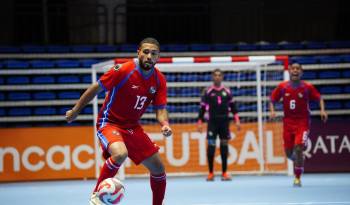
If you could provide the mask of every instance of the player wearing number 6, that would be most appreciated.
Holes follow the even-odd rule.
[[[138,122],[150,103],[152,103],[156,111],[156,117],[161,126],[161,131],[164,136],[170,136],[172,132],[168,122],[168,115],[165,107],[167,102],[166,95],[166,81],[164,76],[155,66],[159,58],[160,46],[157,40],[152,38],[146,38],[140,42],[137,52],[138,56],[138,60],[132,60],[123,64],[115,66],[108,71],[94,84],[89,87],[84,93],[73,108],[66,113],[66,118],[68,122],[72,122],[83,108],[86,105],[101,91],[106,91],[107,95],[98,116],[97,123],[97,134],[103,151],[103,155],[106,160],[103,166],[94,191],[90,200],[91,205],[101,204],[95,193],[99,184],[105,179],[115,176],[123,162],[128,157],[136,164],[142,163],[150,172],[150,182],[153,195],[153,205],[161,205],[164,198],[166,186],[166,176],[164,166],[158,153],[159,147],[151,141]]]
[[[283,135],[285,152],[288,158],[294,162],[294,173],[295,177],[294,182],[294,186],[300,187],[301,183],[300,178],[304,168],[304,160],[303,151],[306,145],[309,133],[310,119],[309,101],[312,100],[319,101],[321,118],[325,123],[327,119],[327,114],[325,110],[324,102],[316,88],[311,84],[301,80],[303,70],[300,64],[295,63],[290,65],[288,70],[289,72],[290,80],[280,83],[273,91],[271,95],[270,110],[270,115],[272,119],[276,116],[274,107],[274,103],[278,102],[282,97],[283,101],[284,120],[283,118]]]

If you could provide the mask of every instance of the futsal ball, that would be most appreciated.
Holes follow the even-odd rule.
[[[98,187],[97,194],[98,198],[99,196],[100,201],[107,205],[112,205],[120,203],[123,197],[124,197],[125,189],[123,184],[119,179],[115,178],[108,178],[104,180],[103,180]]]

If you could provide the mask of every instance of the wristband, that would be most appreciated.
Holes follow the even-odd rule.
[[[166,126],[164,125],[169,126],[169,122],[167,120],[160,122],[161,127],[162,126]]]

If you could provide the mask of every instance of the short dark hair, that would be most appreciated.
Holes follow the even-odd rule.
[[[156,39],[151,37],[148,37],[144,39],[139,43],[138,48],[142,48],[140,47],[145,43],[153,44],[157,46],[159,50],[160,48],[160,44]]]
[[[293,63],[289,66],[291,67],[295,67],[293,66],[300,67],[301,70],[303,70],[303,68],[301,64],[297,63]]]
[[[221,69],[217,68],[212,71],[212,75],[213,75],[217,72],[218,72],[223,75],[223,73]]]

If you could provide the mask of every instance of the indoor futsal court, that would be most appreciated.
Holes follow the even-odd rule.
[[[270,176],[242,175],[234,176],[232,181],[228,181],[222,182],[218,176],[214,182],[206,182],[204,177],[168,177],[167,184],[167,191],[165,199],[165,205],[350,205],[350,174],[305,174],[303,178],[303,187],[300,188],[292,186],[292,178],[285,175],[268,175]],[[87,205],[91,189],[95,185],[95,180],[75,180],[71,181],[52,181],[38,182],[4,183],[0,184],[0,194],[1,204],[22,205]],[[121,204],[130,205],[151,204],[151,193],[148,188],[149,179],[133,179],[124,179],[125,189],[125,196]]]
[[[350,0],[171,0],[0,0],[0,205],[143,205],[350,205]]]

